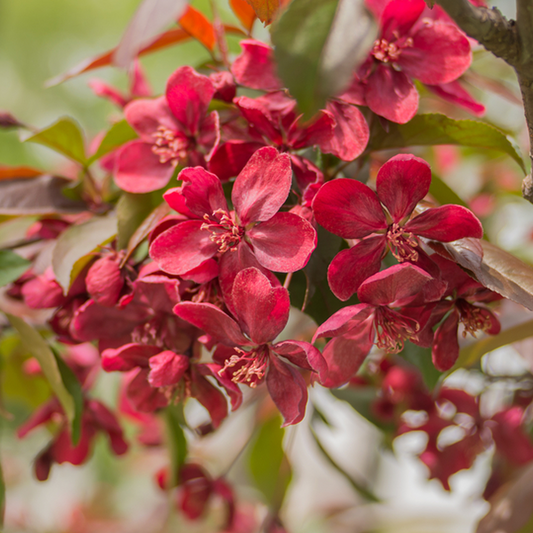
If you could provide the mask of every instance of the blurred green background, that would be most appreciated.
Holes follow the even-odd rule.
[[[22,122],[41,128],[68,114],[76,119],[90,136],[105,128],[110,117],[119,114],[119,110],[106,101],[95,96],[87,84],[89,80],[96,77],[105,80],[122,89],[126,89],[127,79],[126,73],[110,66],[87,73],[54,87],[45,87],[46,81],[62,73],[88,58],[109,50],[117,45],[140,0],[86,0],[82,2],[71,0],[0,0],[0,110],[10,112]],[[198,42],[188,42],[144,57],[142,61],[155,94],[163,92],[166,79],[178,67],[183,64],[198,65],[209,59],[209,55]],[[40,146],[20,145],[17,132],[0,131],[0,165],[33,164],[39,166],[50,164],[56,160],[54,154]],[[190,3],[205,13],[210,14],[209,0],[196,0]],[[221,17],[230,22],[236,22],[229,10],[224,8],[227,2],[220,2],[222,6]]]

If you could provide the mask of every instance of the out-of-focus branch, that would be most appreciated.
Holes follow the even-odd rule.
[[[498,57],[502,58],[515,69],[522,95],[530,142],[530,159],[533,167],[533,2],[529,0],[517,0],[517,21],[508,20],[495,8],[491,9],[473,6],[468,0],[435,0],[439,5],[450,15],[465,33],[479,42],[488,50]],[[531,173],[523,180],[522,189],[524,198],[533,203],[533,179]]]

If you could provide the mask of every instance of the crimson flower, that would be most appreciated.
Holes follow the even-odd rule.
[[[344,100],[359,105],[365,105],[378,115],[397,123],[406,123],[415,115],[418,108],[419,96],[412,79],[417,79],[425,84],[434,85],[446,84],[455,80],[469,68],[472,56],[470,44],[466,36],[453,24],[440,20],[432,20],[422,16],[426,6],[424,0],[391,0],[384,8],[381,14],[380,25],[381,31],[368,58],[359,70],[352,86],[340,98]]]
[[[346,239],[361,239],[356,245],[337,254],[328,268],[328,279],[332,292],[340,299],[344,301],[351,297],[366,278],[379,271],[382,258],[388,247],[399,262],[408,261],[419,262],[422,267],[429,261],[419,245],[419,237],[445,242],[449,242],[465,237],[481,238],[483,229],[480,222],[469,210],[461,206],[451,205],[428,209],[412,217],[416,204],[423,199],[429,191],[431,176],[430,166],[424,161],[412,155],[401,154],[392,158],[381,167],[378,173],[375,192],[366,185],[354,180],[341,178],[325,183],[318,192],[313,202],[313,210],[317,222],[329,231]]]
[[[292,172],[288,155],[279,153],[273,147],[263,147],[255,153],[235,181],[231,197],[235,211],[229,211],[220,179],[200,167],[183,169],[178,178],[186,184],[181,188],[168,191],[165,195],[166,202],[174,209],[189,215],[191,219],[173,226],[159,234],[151,244],[150,255],[166,273],[178,275],[185,274],[216,255],[236,252],[241,247],[250,247],[259,263],[265,268],[278,272],[293,272],[304,267],[316,245],[316,232],[309,222],[294,213],[278,212],[290,193]]]
[[[140,139],[129,142],[117,153],[115,167],[115,181],[121,189],[134,193],[150,192],[164,187],[172,176],[176,166],[185,164],[206,166],[206,159],[217,145],[219,137],[219,119],[216,111],[207,114],[208,106],[216,90],[214,85],[208,77],[198,74],[191,67],[185,66],[175,71],[168,80],[165,95],[155,99],[138,99],[128,104],[124,111],[126,119],[139,135]]]
[[[19,427],[17,434],[19,438],[23,438],[31,430],[52,420],[60,421],[60,429],[50,444],[36,458],[34,466],[37,479],[41,481],[47,480],[52,464],[68,462],[74,465],[79,465],[85,462],[89,456],[94,438],[98,432],[106,433],[115,454],[120,455],[127,451],[128,446],[124,439],[122,430],[114,414],[103,404],[97,400],[85,398],[81,423],[81,433],[79,442],[75,445],[72,444],[68,421],[60,404],[56,398],[52,398],[35,412],[26,423]]]
[[[431,258],[438,265],[441,272],[442,279],[449,284],[446,292],[434,311],[434,316],[439,318],[446,317],[435,332],[432,350],[433,363],[438,370],[445,371],[452,367],[459,355],[458,330],[459,322],[464,325],[463,336],[466,336],[467,332],[474,336],[478,330],[494,335],[500,333],[500,324],[498,319],[490,310],[479,303],[488,302],[501,299],[500,295],[484,287],[465,273],[458,265],[440,256],[436,255]]]
[[[284,418],[284,426],[297,423],[304,417],[307,400],[307,386],[299,371],[285,362],[284,358],[299,367],[320,374],[325,366],[321,353],[308,342],[290,340],[272,344],[284,328],[289,318],[290,301],[288,291],[282,287],[273,287],[268,278],[252,266],[238,273],[233,283],[232,298],[235,309],[233,318],[212,304],[204,303],[181,302],[175,306],[174,311],[181,318],[206,332],[213,341],[221,343],[214,356],[216,364],[211,367],[216,369],[222,380],[229,378],[233,383],[243,383],[253,388],[265,380],[268,391]]]
[[[354,376],[370,351],[376,336],[378,347],[390,353],[397,353],[403,349],[403,344],[405,340],[414,338],[424,325],[427,318],[422,307],[416,319],[406,315],[400,310],[392,309],[407,306],[417,307],[440,299],[446,287],[445,283],[435,279],[417,266],[407,263],[393,266],[370,277],[360,285],[357,295],[361,303],[343,308],[336,312],[317,329],[313,340],[325,337],[331,338],[322,353],[327,364],[327,372],[321,381],[322,385],[332,388],[344,384]]]

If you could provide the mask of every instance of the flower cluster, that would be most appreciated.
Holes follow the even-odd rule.
[[[462,238],[477,242],[484,236],[481,222],[466,206],[439,203],[431,194],[432,173],[428,162],[412,153],[400,153],[381,160],[373,143],[373,125],[407,124],[418,111],[419,96],[414,79],[451,102],[478,113],[481,108],[457,81],[470,65],[472,43],[441,10],[430,11],[423,0],[367,0],[368,6],[379,20],[379,34],[365,60],[353,71],[350,86],[330,99],[307,122],[277,73],[273,47],[249,37],[241,41],[242,53],[231,62],[226,55],[213,72],[181,66],[168,79],[164,95],[154,98],[137,63],[127,96],[100,82],[91,83],[96,93],[117,103],[137,138],[119,143],[101,159],[98,171],[107,176],[90,182],[96,193],[83,215],[42,216],[25,234],[38,252],[28,258],[33,265],[6,289],[6,298],[27,310],[48,309],[47,326],[83,392],[79,442],[73,444],[65,411],[56,397],[48,401],[18,430],[21,437],[38,425],[53,422],[55,437],[35,461],[37,479],[46,480],[53,462],[80,464],[88,458],[93,437],[100,431],[108,435],[114,453],[123,454],[128,449],[116,416],[90,392],[95,371],[120,372],[122,388],[119,411],[140,426],[139,441],[148,447],[164,443],[158,414],[194,399],[205,408],[210,420],[193,430],[183,418],[179,423],[190,435],[215,432],[231,411],[250,403],[274,404],[287,427],[305,419],[309,386],[316,384],[326,388],[354,387],[372,354],[382,360],[372,382],[380,392],[371,409],[379,419],[394,423],[395,435],[417,430],[428,434],[428,444],[420,458],[447,489],[450,475],[470,466],[481,451],[494,447],[507,461],[522,464],[533,459],[533,448],[523,430],[524,410],[515,405],[485,417],[475,397],[443,385],[431,395],[415,371],[391,361],[409,345],[418,345],[439,373],[451,370],[458,362],[461,336],[500,333],[500,323],[492,303],[503,298],[464,270],[445,249]],[[224,509],[224,531],[243,531],[232,489],[223,477],[213,478],[203,466],[187,459],[171,476],[162,473],[158,482],[164,490],[176,490],[175,505],[190,520],[200,519],[216,500]],[[43,250],[60,247],[76,231],[114,208],[118,213],[118,233],[73,263],[67,288],[56,263],[48,264]],[[443,448],[440,433],[450,427],[462,429],[465,438]],[[292,327],[297,308],[307,314],[313,330]],[[424,423],[414,427],[403,415],[408,411],[424,412]],[[283,530],[277,514],[265,522],[272,531]],[[95,354],[89,363],[76,357],[89,345]],[[510,439],[518,443],[515,456],[511,451]]]

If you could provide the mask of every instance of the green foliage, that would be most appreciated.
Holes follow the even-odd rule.
[[[512,139],[494,127],[482,122],[470,120],[455,120],[440,114],[433,113],[416,115],[412,120],[405,124],[388,123],[386,132],[377,120],[373,121],[368,151],[381,150],[414,146],[453,145],[467,146],[484,150],[490,149],[502,152],[508,155],[517,162],[521,169],[526,173],[525,165],[518,148]]]
[[[271,507],[276,510],[280,508],[291,479],[291,469],[282,446],[284,430],[281,426],[281,420],[278,415],[265,421],[261,426],[251,448],[249,458],[249,469],[257,487],[261,492]]]
[[[121,120],[112,125],[110,129],[106,133],[95,153],[88,159],[88,164],[90,164],[131,140],[138,138],[136,133],[126,120]]]
[[[26,139],[25,142],[31,142],[41,144],[48,147],[72,160],[84,165],[87,163],[85,152],[83,135],[78,123],[69,117],[65,117],[60,119],[48,127],[43,129]]]
[[[55,353],[54,354],[61,377],[61,379],[66,389],[72,397],[74,405],[74,411],[73,418],[71,422],[71,437],[73,445],[77,445],[81,435],[81,425],[83,410],[83,395],[81,385],[79,381],[73,372],[60,356]]]
[[[5,285],[15,280],[27,270],[32,263],[15,253],[9,250],[0,250],[0,287]]]
[[[183,415],[183,404],[171,405],[165,409],[165,415],[167,434],[170,456],[171,486],[175,486],[177,482],[177,476],[180,469],[185,462],[187,455],[187,441],[183,429],[185,422]]]
[[[14,329],[18,332],[22,343],[25,347],[38,361],[42,370],[52,389],[56,395],[70,423],[73,424],[76,416],[76,409],[75,402],[64,381],[55,356],[47,343],[35,329],[22,319],[13,315],[6,313],[7,317]],[[69,387],[73,386],[69,383]]]
[[[117,246],[119,250],[126,248],[131,238],[148,216],[161,202],[161,193],[157,190],[156,193],[140,194],[135,194],[124,192],[117,203],[117,223],[118,227],[117,240]]]
[[[52,265],[56,279],[66,294],[72,283],[83,268],[91,259],[90,253],[99,249],[100,245],[107,244],[117,233],[117,220],[113,215],[104,217],[95,217],[83,224],[71,226],[60,235],[53,250]]]
[[[354,68],[367,52],[367,39],[374,40],[371,20],[361,0],[293,0],[274,25],[272,36],[279,75],[291,94],[297,100],[299,108],[307,119],[311,118],[317,111],[324,108],[327,98],[338,94],[349,82]]]

